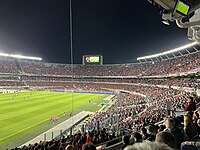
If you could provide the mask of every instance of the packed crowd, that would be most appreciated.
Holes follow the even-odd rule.
[[[5,73],[3,74],[11,73],[15,73],[15,74],[19,73],[16,65],[13,60],[5,59],[7,60],[3,59],[0,58],[0,73]]]
[[[151,87],[127,87],[131,90],[142,91],[143,94],[148,95],[149,98],[144,101],[146,105],[142,110],[136,104],[137,111],[135,116],[132,114],[127,123],[126,112],[118,115],[124,115],[120,120],[119,125],[123,123],[122,127],[128,128],[134,132],[134,138],[136,142],[140,142],[144,140],[156,141],[156,134],[161,131],[167,131],[171,133],[174,138],[174,143],[172,148],[180,148],[185,150],[185,147],[195,148],[194,142],[187,142],[180,144],[186,140],[192,140],[199,132],[200,125],[196,124],[200,122],[199,117],[199,112],[192,113],[196,110],[196,103],[198,106],[199,100],[196,94],[192,95],[185,92],[172,89],[166,89]],[[186,118],[183,122],[183,117],[178,117],[174,120],[175,114],[174,112],[179,108],[189,111],[185,116]],[[167,104],[168,100],[172,102],[172,117],[168,118],[167,115]],[[99,114],[96,116],[100,115],[100,122],[106,121],[109,116],[110,112],[108,110],[108,114]],[[162,120],[166,120],[165,121],[164,125],[156,126],[155,123],[162,121]],[[118,112],[120,113],[124,105],[121,105]],[[95,118],[89,123],[95,123]],[[157,135],[164,134],[161,137],[165,136],[166,133],[161,133]],[[148,126],[147,132],[144,126]],[[168,138],[166,138],[165,141],[167,143]],[[110,125],[112,128],[112,124],[109,121]],[[133,102],[137,102],[137,99],[133,98],[136,100]],[[127,111],[126,107],[123,111]],[[123,98],[125,99],[128,97],[126,96]],[[114,105],[114,108],[118,107]],[[147,109],[146,106],[150,106]],[[134,110],[130,111],[134,113]],[[127,106],[131,106],[130,104]],[[112,112],[111,115],[113,117]],[[127,101],[130,102],[130,100]],[[124,104],[124,102],[121,103]],[[149,101],[150,105],[148,103]],[[125,129],[122,130],[125,131]],[[111,120],[113,119],[108,119]]]
[[[15,81],[11,81],[3,80],[4,81],[0,80],[0,86],[4,86],[2,87],[7,86],[23,86],[23,84],[16,80]]]
[[[97,128],[107,128],[111,131],[109,132],[115,132],[120,129],[122,130],[120,131],[128,131],[133,125],[133,118],[135,115],[140,113],[146,108],[145,99],[140,96],[131,96],[131,97],[126,94],[127,95],[125,98],[125,95],[120,95],[120,100],[117,100],[106,112],[102,112],[95,114],[95,116],[87,123],[87,127],[89,131],[91,131]],[[140,105],[135,105],[135,104],[139,104]]]
[[[196,69],[198,69],[200,65],[199,58],[200,60],[200,53],[196,53],[178,58],[153,63],[137,64],[125,64],[103,65],[74,65],[73,72],[72,74],[71,64],[56,64],[52,63],[36,62],[20,62],[21,65],[25,73],[34,74],[53,75],[68,76],[72,75],[79,76],[146,76],[163,75],[172,74],[190,71]]]
[[[111,127],[115,132],[116,130],[116,121],[120,122],[119,126],[123,128],[123,131],[126,127],[126,129],[130,130],[133,128],[138,130],[142,126],[150,124],[148,123],[153,123],[153,124],[162,120],[166,117],[167,113],[166,110],[167,106],[167,102],[171,101],[172,103],[172,107],[174,112],[178,109],[184,109],[184,105],[186,102],[186,100],[189,95],[190,94],[186,92],[173,89],[167,89],[154,87],[136,86],[126,86],[122,87],[122,85],[120,88],[124,88],[124,90],[126,90],[136,92],[147,96],[145,98],[141,98],[141,96],[134,96],[129,94],[124,96],[121,96],[120,100],[115,102],[108,110],[107,112],[98,113],[94,117],[88,124],[89,127],[93,125],[96,126],[96,122],[99,122],[101,128],[106,127],[112,126]],[[116,113],[119,120],[118,121],[114,115]],[[120,87],[114,87],[113,85],[112,89],[119,88]]]
[[[78,76],[146,76],[165,75],[185,72],[190,71],[195,69],[199,69],[200,63],[198,60],[200,59],[200,53],[196,53],[196,54],[187,55],[182,57],[177,58],[168,60],[164,60],[160,62],[151,63],[137,64],[123,64],[101,65],[81,65],[75,64],[73,67],[73,72],[72,74],[72,69],[70,64],[60,64],[52,63],[36,62],[22,61],[18,60],[0,59],[0,73],[19,73],[21,72],[17,69],[17,65],[16,62],[18,61],[19,64],[24,72],[28,74],[58,76],[69,76],[73,75]]]
[[[73,78],[73,81],[80,82],[87,82],[91,83],[96,82],[101,82],[106,83],[104,82],[123,83],[130,83],[139,84],[158,85],[177,86],[183,87],[187,87],[196,89],[200,89],[200,79],[194,78],[184,78],[166,79],[157,79],[133,78],[101,78],[95,77],[97,78]],[[35,76],[22,76],[22,79],[26,81],[33,82],[37,81],[46,82],[72,82],[72,78],[70,77],[55,77],[45,76],[41,77]]]
[[[96,150],[96,148],[93,144],[89,143],[86,143],[88,137],[87,134],[81,134],[83,135],[78,134],[74,134],[76,135],[70,136],[64,137],[64,136],[59,140],[45,141],[41,141],[37,143],[33,144],[26,145],[21,147],[22,148],[17,148],[17,147],[10,150],[74,150],[78,149],[85,150]],[[74,148],[75,142],[78,146],[75,147]],[[88,147],[92,147],[94,149],[88,149]],[[84,143],[86,144],[83,144]]]
[[[154,141],[164,143],[173,148],[177,148],[182,150],[186,150],[187,146],[194,148],[200,145],[200,143],[192,142],[197,133],[199,136],[200,130],[199,111],[194,112],[199,104],[199,98],[195,95],[182,90],[171,89],[170,87],[174,85],[184,87],[189,87],[199,89],[200,85],[197,79],[143,79],[122,79],[94,78],[94,76],[146,76],[163,75],[190,71],[194,69],[198,69],[200,65],[199,59],[200,57],[200,53],[195,54],[160,62],[140,64],[101,65],[103,66],[74,65],[73,74],[71,70],[71,65],[46,63],[40,62],[19,62],[25,74],[21,75],[20,78],[26,82],[29,86],[38,88],[75,90],[86,91],[114,91],[118,93],[121,91],[121,94],[117,95],[117,98],[107,110],[103,112],[96,113],[86,124],[87,133],[78,133],[72,136],[63,137],[61,140],[45,141],[15,149],[21,149],[26,150],[31,149],[59,149],[61,150],[66,148],[70,145],[76,150],[80,150],[86,142],[92,143],[96,145],[124,135],[122,149],[134,143],[138,143],[144,140]],[[1,60],[0,67],[1,73],[12,73],[17,74],[19,72],[14,61],[6,60]],[[1,76],[0,86],[17,86],[21,85],[20,79],[16,77],[7,77]],[[176,110],[181,109],[188,113],[183,117],[176,117]],[[170,111],[172,117],[168,117],[167,105],[170,101],[172,108]],[[163,88],[155,86],[146,86],[142,84],[155,85],[167,85],[169,88]],[[172,140],[167,141],[164,137],[166,137],[170,135]],[[71,80],[70,76],[74,75],[75,79]],[[163,121],[164,119],[164,124],[156,124]],[[86,76],[89,78],[80,78]],[[139,93],[143,95],[137,95],[136,93]],[[131,136],[126,135],[131,133]],[[133,84],[126,84],[128,83],[135,83]]]
[[[139,78],[131,79],[122,79],[116,78],[118,79],[108,78],[75,78],[73,79],[69,77],[64,77],[34,76],[28,76],[24,75],[22,76],[0,75],[0,86],[22,86],[27,85],[32,89],[43,88],[56,89],[56,88],[60,89],[75,90],[79,90],[102,91],[102,89],[108,88],[113,86],[114,85],[120,89],[120,88],[125,89],[124,86],[127,85],[133,86],[134,85],[155,86],[162,86],[166,87],[177,86],[181,88],[183,87],[186,88],[200,89],[200,80],[197,78],[178,78],[172,79],[174,78],[166,79],[137,79]],[[23,83],[25,82],[26,84]],[[105,85],[107,84],[108,86]]]
[[[74,146],[74,150],[80,150],[85,143],[92,143],[96,145],[113,139],[120,136],[124,136],[122,145],[121,149],[126,149],[127,145],[131,145],[134,143],[139,143],[145,140],[154,141],[167,144],[169,147],[184,150],[189,147],[194,149],[197,143],[193,140],[200,137],[196,136],[200,134],[200,124],[199,111],[194,111],[196,110],[196,106],[199,102],[197,95],[185,92],[172,89],[167,89],[154,87],[136,86],[126,86],[119,85],[126,90],[140,92],[147,96],[145,97],[141,96],[133,95],[129,93],[122,93],[118,95],[116,99],[108,109],[104,112],[100,112],[95,114],[86,124],[86,129],[87,133],[78,133],[72,136],[63,137],[62,139],[57,141],[55,140],[48,142],[42,142],[22,147],[21,149],[44,149],[44,147],[48,149],[65,149],[69,144]],[[168,117],[167,108],[167,104],[168,100],[172,102],[172,110],[173,112],[171,117]],[[176,116],[175,111],[179,108],[184,109],[186,113],[184,117],[182,116]],[[156,124],[161,121],[164,120],[164,123]],[[120,87],[113,86],[114,89]]]
[[[23,85],[53,87],[65,87],[67,81],[72,82],[71,76],[74,75],[73,81],[82,82],[104,82],[127,83],[161,85],[173,86],[173,85],[198,89],[200,88],[199,80],[195,78],[193,79],[151,79],[138,79],[135,77],[141,76],[145,76],[164,75],[171,74],[179,72],[186,72],[194,69],[198,69],[200,65],[198,60],[200,57],[200,53],[195,54],[189,55],[174,59],[164,61],[160,62],[140,64],[124,64],[102,65],[74,65],[73,72],[70,64],[58,64],[54,63],[34,62],[17,60],[3,59],[0,60],[0,73],[4,75],[4,78],[0,77],[1,78],[1,82],[0,86],[13,86],[24,80],[28,84],[20,84]],[[9,79],[11,74],[15,76],[20,76],[21,79],[10,80],[6,79],[5,75],[8,75]],[[124,77],[120,79],[120,76],[136,76],[132,79]],[[108,76],[110,77],[101,78],[101,76]],[[113,77],[117,75],[119,77]]]

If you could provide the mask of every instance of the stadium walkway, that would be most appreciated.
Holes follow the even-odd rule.
[[[44,138],[44,134],[46,133],[47,134],[51,134],[49,133],[57,131],[58,134],[60,130],[64,130],[72,126],[72,118],[70,118],[65,121],[52,128],[38,136],[31,140],[23,144],[22,146],[24,145],[33,144],[42,140],[43,142]],[[90,114],[94,114],[94,112],[84,111],[83,111],[79,113],[74,116],[73,117],[73,124],[75,124],[79,121],[85,117],[89,114],[90,116]]]
[[[108,100],[109,101],[116,95],[109,95],[109,96],[103,99],[104,100]]]

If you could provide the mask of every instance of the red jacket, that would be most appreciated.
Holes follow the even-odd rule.
[[[190,102],[190,103],[185,105],[185,109],[183,110],[188,111],[195,111],[196,110],[196,106],[195,102]]]
[[[92,143],[92,139],[88,134],[87,137],[86,142],[88,143]]]

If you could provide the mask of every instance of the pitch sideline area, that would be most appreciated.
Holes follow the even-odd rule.
[[[3,147],[1,146],[7,144],[11,145],[12,141],[22,137],[26,134],[32,131],[30,137],[24,137],[25,139],[19,142],[16,142],[13,146],[25,143],[26,141],[31,139],[53,127],[57,125],[49,125],[51,116],[55,117],[58,116],[59,118],[58,124],[64,121],[62,118],[63,112],[66,112],[67,116],[72,110],[72,95],[71,93],[43,91],[36,91],[34,92],[24,92],[16,94],[17,93],[5,94],[1,94],[0,97],[0,149]],[[108,101],[102,100],[109,95],[105,94],[99,94],[73,93],[74,114],[76,114],[82,111],[88,111],[95,112],[101,108],[99,105],[101,103],[107,103]],[[40,129],[44,125],[49,126],[44,130],[40,131],[32,135],[36,129]]]
[[[64,130],[69,128],[70,127],[74,124],[75,124],[86,117],[91,114],[95,114],[93,113],[95,112],[83,111],[79,113],[67,120],[61,123],[45,132],[33,139],[29,141],[22,145],[22,146],[25,145],[33,144],[40,141],[44,140],[44,134],[51,134],[51,132],[60,131],[60,130],[64,131]]]

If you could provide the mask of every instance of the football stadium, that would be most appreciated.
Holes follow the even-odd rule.
[[[149,55],[137,57],[137,61],[130,63],[104,63],[104,55],[100,53],[96,54],[83,54],[79,64],[73,63],[73,28],[72,16],[73,9],[72,0],[69,0],[70,8],[70,43],[71,63],[57,63],[44,60],[40,57],[21,55],[0,52],[0,150],[8,149],[17,150],[176,150],[196,150],[200,149],[200,0],[173,0],[169,1],[161,0],[150,0],[147,4],[152,6],[152,8],[161,10],[162,22],[169,25],[173,22],[176,22],[177,26],[188,30],[187,36],[190,40],[189,44],[181,45],[181,46],[163,50],[159,53],[152,53]],[[189,21],[182,21],[185,17]]]

